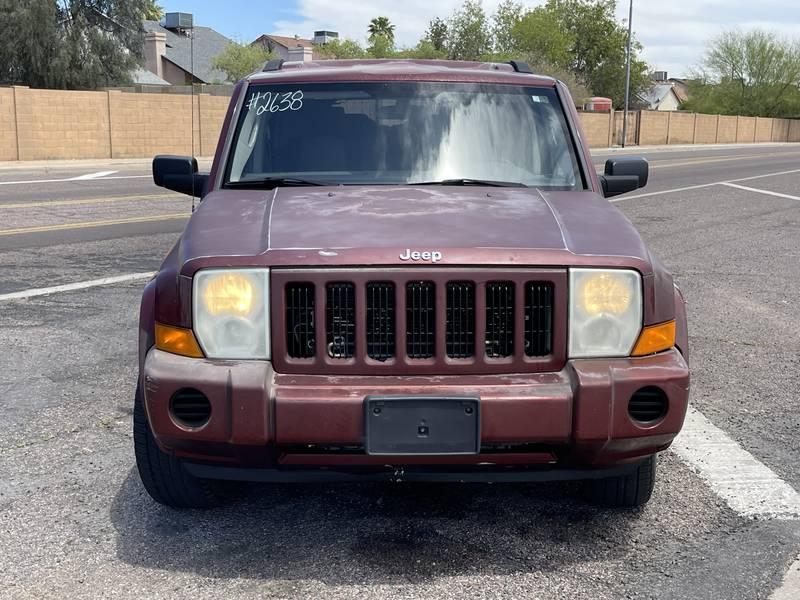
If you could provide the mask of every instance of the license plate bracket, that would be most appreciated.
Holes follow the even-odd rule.
[[[367,396],[364,401],[365,419],[365,448],[368,455],[474,455],[480,452],[480,399],[476,397],[460,397],[380,396]]]

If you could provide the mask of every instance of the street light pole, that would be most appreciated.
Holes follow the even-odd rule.
[[[627,139],[628,117],[630,94],[631,53],[632,31],[633,0],[630,0],[629,11],[627,48],[626,61],[626,73],[625,96],[624,107],[623,124],[622,147],[625,147]]]

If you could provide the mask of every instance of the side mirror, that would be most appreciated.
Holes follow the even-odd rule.
[[[645,158],[633,157],[621,157],[606,160],[604,174],[600,176],[604,196],[608,198],[629,192],[646,186],[649,176],[649,163]]]
[[[188,195],[204,197],[208,181],[208,174],[199,174],[197,160],[193,157],[159,155],[154,158],[152,166],[154,183],[158,186]]]

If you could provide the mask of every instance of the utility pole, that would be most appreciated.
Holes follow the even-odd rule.
[[[627,139],[628,117],[630,94],[631,53],[632,31],[633,0],[630,0],[629,10],[628,29],[626,64],[626,74],[625,95],[623,121],[622,147],[625,147]]]

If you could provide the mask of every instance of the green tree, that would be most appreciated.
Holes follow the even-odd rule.
[[[480,60],[490,54],[492,50],[492,36],[488,20],[480,0],[465,0],[462,6],[454,12],[448,24],[448,50],[449,58],[459,60]]]
[[[756,29],[748,32],[727,31],[709,42],[701,70],[690,84],[690,98],[685,104],[686,108],[699,112],[769,117],[800,116],[800,40],[790,41],[780,39],[775,33]]]
[[[448,39],[448,28],[447,23],[442,19],[437,17],[430,21],[430,22],[423,38],[420,43],[431,47],[434,51],[441,52],[446,52]]]
[[[83,0],[30,0],[23,2],[12,0],[0,0],[0,29],[3,33],[0,43],[0,81],[18,82],[35,87],[71,89],[86,89],[129,84],[132,72],[142,61],[143,39],[142,21],[145,16],[146,0],[107,0],[92,2]]]
[[[212,64],[213,68],[222,71],[226,74],[229,81],[235,82],[263,66],[265,62],[274,56],[264,47],[258,44],[252,45],[232,42],[220,53],[213,58]]]
[[[373,43],[375,42],[376,38],[382,37],[389,42],[392,47],[394,44],[394,35],[395,27],[386,16],[380,16],[372,19],[368,27],[369,41]]]
[[[366,51],[369,56],[373,58],[387,58],[393,56],[395,53],[394,43],[392,39],[382,34],[376,34],[370,37],[370,44]]]
[[[625,92],[625,74],[627,27],[622,23],[617,22],[615,16],[616,0],[547,0],[545,5],[536,9],[550,13],[560,29],[571,36],[570,53],[570,70],[587,83],[595,94],[611,98],[618,107],[623,104]],[[649,86],[648,69],[646,63],[637,57],[642,47],[637,41],[632,44],[631,77],[631,92],[633,97]]]
[[[163,7],[156,2],[156,0],[146,0],[144,12],[145,14],[144,18],[147,20],[158,21],[161,19],[164,14]]]
[[[367,52],[357,41],[346,39],[335,39],[329,42],[322,47],[317,49],[321,56],[326,59],[358,59],[367,57]]]
[[[528,12],[514,25],[510,33],[511,43],[514,52],[525,55],[532,62],[536,64],[546,64],[558,69],[565,70],[571,69],[573,56],[572,49],[575,44],[574,34],[562,28],[554,13],[550,11],[537,9]]]
[[[523,6],[513,0],[503,0],[492,17],[493,23],[492,32],[494,40],[494,50],[496,54],[505,55],[510,55],[518,50],[515,39],[514,32],[523,17]]]

